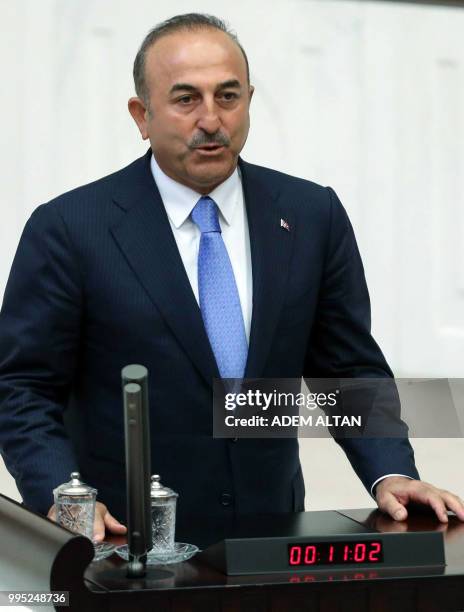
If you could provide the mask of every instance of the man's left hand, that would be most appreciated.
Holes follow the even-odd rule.
[[[405,520],[409,514],[405,506],[411,502],[428,506],[432,508],[442,523],[448,523],[447,510],[452,510],[460,520],[464,522],[464,502],[456,495],[448,491],[440,489],[426,482],[397,476],[391,476],[385,478],[377,484],[375,495],[379,509],[388,514],[394,519],[400,521]]]

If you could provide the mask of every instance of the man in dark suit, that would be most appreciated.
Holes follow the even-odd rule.
[[[249,130],[249,107],[253,93],[245,52],[220,21],[197,14],[171,18],[148,34],[136,58],[134,74],[137,96],[129,100],[129,109],[142,135],[152,146],[146,155],[118,172],[63,195],[37,209],[26,224],[7,285],[0,321],[0,440],[3,456],[28,507],[53,517],[52,490],[75,470],[100,491],[95,534],[102,539],[105,528],[120,534],[126,529],[108,510],[124,521],[125,505],[123,420],[120,393],[120,370],[128,363],[143,363],[150,371],[152,469],[180,494],[179,513],[205,513],[226,518],[245,513],[298,511],[304,509],[304,488],[296,439],[226,440],[212,438],[212,382],[217,377],[391,377],[391,372],[370,332],[369,300],[362,266],[351,225],[334,191],[310,182],[246,163],[239,158]],[[407,516],[406,504],[412,500],[430,504],[443,522],[450,507],[464,520],[464,509],[458,497],[419,481],[408,439],[396,439],[345,439],[340,441],[358,475],[384,511],[401,520]]]

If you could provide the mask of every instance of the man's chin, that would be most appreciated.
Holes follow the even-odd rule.
[[[197,184],[205,188],[212,185],[216,186],[223,182],[232,174],[236,167],[236,163],[231,163],[230,159],[226,164],[224,161],[216,160],[209,158],[209,159],[196,164],[191,168],[190,177],[192,182]]]

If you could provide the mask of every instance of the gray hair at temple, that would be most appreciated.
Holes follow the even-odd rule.
[[[220,30],[229,36],[237,45],[241,51],[245,60],[248,84],[250,82],[249,65],[247,56],[236,35],[223,20],[211,15],[198,13],[189,13],[175,16],[162,22],[154,27],[147,35],[143,41],[134,61],[133,72],[134,83],[137,96],[143,100],[148,109],[149,103],[149,93],[145,76],[145,71],[146,55],[149,48],[160,38],[171,33],[183,30],[197,30],[205,28],[212,28]]]

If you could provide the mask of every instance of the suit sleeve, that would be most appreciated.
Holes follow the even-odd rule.
[[[371,335],[370,302],[362,263],[351,224],[343,207],[332,188],[327,188],[331,207],[330,229],[323,276],[315,322],[312,329],[305,361],[305,377],[326,378],[375,378],[394,377],[380,349]],[[419,477],[414,461],[414,453],[407,437],[407,427],[403,424],[404,436],[379,438],[357,437],[336,438],[337,443],[342,447],[355,471],[369,492],[374,482],[386,474],[402,474],[415,478]]]
[[[77,364],[82,310],[82,291],[80,271],[62,219],[53,204],[45,204],[35,210],[25,227],[14,260],[5,292],[0,317],[0,449],[6,465],[15,480],[25,505],[37,512],[45,514],[53,502],[52,490],[59,484],[69,480],[70,472],[78,468],[71,443],[64,430],[63,416]]]

